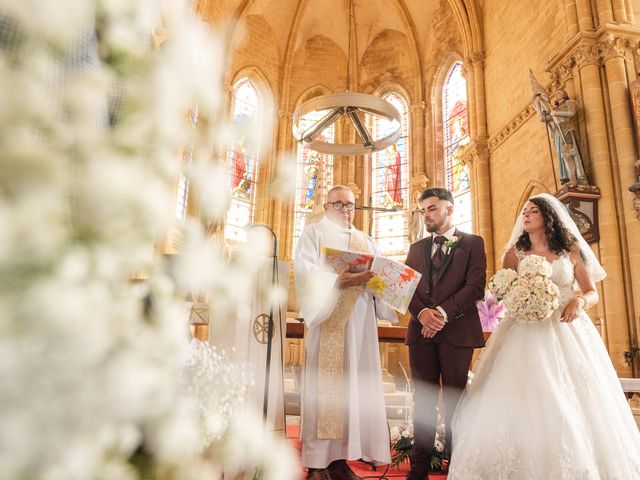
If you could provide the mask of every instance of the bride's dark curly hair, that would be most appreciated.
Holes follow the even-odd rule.
[[[539,209],[543,218],[545,234],[550,251],[560,256],[564,252],[569,252],[577,241],[574,235],[570,233],[566,227],[562,224],[553,208],[543,199],[534,197],[528,200],[535,204]],[[526,251],[531,249],[531,241],[527,232],[523,231],[514,246],[519,250]]]

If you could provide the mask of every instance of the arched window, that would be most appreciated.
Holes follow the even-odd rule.
[[[454,223],[461,231],[472,232],[472,202],[470,188],[470,173],[468,167],[462,164],[460,159],[461,147],[469,143],[469,123],[468,119],[466,82],[462,74],[462,62],[454,64],[446,78],[443,89],[443,133],[445,186],[453,193],[455,206],[454,213]]]
[[[407,222],[405,211],[408,207],[409,153],[409,125],[408,106],[403,97],[396,93],[388,93],[383,98],[393,105],[401,114],[401,135],[397,142],[386,149],[372,155],[372,205],[377,208],[392,209],[398,210],[393,212],[373,211],[372,236],[385,256],[404,260],[408,249]],[[379,138],[386,135],[393,127],[390,121],[373,116],[372,127],[374,138]]]
[[[227,159],[229,167],[229,186],[232,195],[230,208],[228,209],[224,235],[226,241],[232,244],[245,241],[246,237],[245,226],[253,222],[255,205],[255,191],[258,159],[256,147],[259,143],[257,138],[260,134],[259,116],[260,104],[258,93],[252,82],[246,78],[237,82],[234,87],[232,111],[234,128],[230,147],[227,152]]]
[[[315,197],[318,189],[323,186],[327,192],[333,185],[333,156],[311,150],[305,145],[299,143],[297,147],[297,157],[296,192],[295,202],[292,247],[292,256],[295,255],[295,247],[305,225],[305,220],[313,210]],[[318,111],[305,116],[300,121],[300,126],[303,130],[308,125],[318,122],[327,112]],[[319,139],[330,142],[334,142],[335,130],[334,123],[322,132]]]

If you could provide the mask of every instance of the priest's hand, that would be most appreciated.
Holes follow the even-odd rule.
[[[337,281],[338,288],[342,289],[350,287],[358,286],[362,286],[366,284],[375,274],[371,270],[367,270],[362,272],[356,273],[352,273],[348,271],[348,267],[346,267],[339,273]]]
[[[444,327],[445,323],[444,318],[440,311],[436,309],[426,309],[420,312],[419,320],[423,327],[421,332],[424,338],[432,338]]]

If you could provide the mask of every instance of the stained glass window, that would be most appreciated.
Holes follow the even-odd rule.
[[[294,256],[296,246],[305,224],[305,218],[313,211],[315,197],[318,189],[323,186],[327,192],[333,185],[333,156],[314,151],[302,144],[298,144],[297,153],[296,193],[295,200],[292,251]],[[327,111],[318,111],[307,115],[300,120],[300,128],[305,128],[321,119]],[[335,128],[333,124],[323,131],[318,139],[329,142],[334,142]]]
[[[398,211],[373,211],[372,236],[381,250],[383,255],[394,258],[404,260],[408,249],[407,222],[405,211],[408,207],[409,147],[408,137],[409,127],[407,102],[397,93],[389,93],[383,97],[401,113],[401,135],[397,142],[386,149],[372,155],[372,206],[387,209],[394,209]],[[387,135],[395,127],[390,121],[377,117],[373,117],[372,128],[374,138],[380,138]]]
[[[245,241],[247,236],[244,227],[253,222],[255,202],[255,191],[258,159],[255,147],[258,143],[257,137],[260,133],[258,116],[260,106],[257,90],[248,78],[235,83],[234,89],[232,110],[234,127],[230,147],[227,152],[227,160],[229,167],[229,188],[231,192],[231,204],[227,214],[224,237],[226,241],[232,244]]]
[[[469,168],[461,163],[460,156],[462,147],[469,143],[469,123],[468,119],[466,82],[462,74],[462,63],[456,63],[452,68],[446,79],[443,90],[444,163],[445,185],[453,193],[455,206],[454,211],[454,223],[461,231],[472,232],[472,213]]]

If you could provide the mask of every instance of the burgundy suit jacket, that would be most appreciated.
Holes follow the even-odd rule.
[[[444,262],[436,278],[431,278],[437,274],[432,271],[431,257],[432,237],[430,236],[411,245],[405,264],[423,274],[409,306],[411,317],[408,327],[405,344],[410,345],[418,341],[432,342],[439,336],[444,336],[454,346],[479,348],[484,346],[484,340],[476,302],[483,298],[486,278],[486,258],[483,239],[479,236],[462,232],[456,229],[455,234],[459,239],[459,243],[445,256]],[[439,306],[446,312],[448,321],[440,332],[431,339],[425,339],[421,334],[422,326],[416,317],[425,308],[432,308]]]

